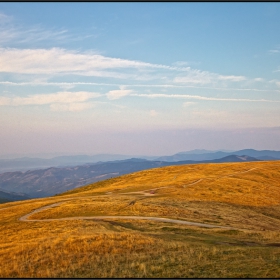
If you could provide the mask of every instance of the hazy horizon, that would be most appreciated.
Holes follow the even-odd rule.
[[[0,157],[7,155],[36,155],[113,154],[155,156],[171,155],[179,152],[197,149],[216,150],[238,150],[250,148],[258,150],[280,150],[280,42],[277,35],[280,29],[280,3],[261,3],[59,3],[0,3]]]
[[[241,150],[251,149],[253,148],[248,147],[247,148],[231,150],[225,149],[212,149],[214,150],[198,149],[184,150],[169,154],[165,153],[151,155],[143,154],[131,154],[103,153],[86,153],[80,152],[66,153],[68,152],[63,153],[57,152],[59,153],[30,153],[2,154],[0,155],[0,159],[10,159],[31,158],[46,159],[50,159],[63,156],[106,156],[104,155],[113,156],[125,156],[133,158],[137,157],[141,158],[141,157],[149,159],[152,159],[163,156],[172,156],[176,154],[184,153],[195,154],[202,154],[220,152],[224,152],[229,153]],[[265,149],[253,149],[259,151]],[[279,151],[277,150],[273,150],[272,148],[272,151]]]

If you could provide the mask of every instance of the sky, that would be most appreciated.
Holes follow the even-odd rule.
[[[223,150],[236,150],[248,148],[280,150],[280,3],[275,2],[267,3],[144,3],[61,3],[2,3],[0,10],[0,156],[38,155],[47,154],[101,154],[152,155],[168,155],[194,149]]]

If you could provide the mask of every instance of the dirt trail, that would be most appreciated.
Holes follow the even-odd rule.
[[[180,224],[196,226],[210,228],[216,228],[233,229],[237,229],[237,228],[222,226],[207,224],[188,221],[173,219],[157,217],[135,216],[95,216],[85,217],[81,216],[64,218],[44,219],[29,219],[30,216],[41,211],[55,207],[61,204],[63,202],[58,202],[53,204],[42,207],[35,210],[30,213],[23,216],[19,218],[20,221],[29,222],[43,222],[52,221],[73,220],[94,220],[115,219],[125,219],[144,220],[148,220],[162,222]]]
[[[202,181],[202,180],[213,179],[217,180],[221,178],[228,177],[244,173],[246,173],[255,169],[260,169],[258,168],[253,168],[243,171],[232,173],[218,177],[207,177],[199,179],[191,183],[187,184],[183,186],[184,188],[188,186],[194,185]],[[166,186],[162,187],[154,188],[142,191],[133,192],[123,193],[124,194],[142,194],[146,196],[150,196],[155,194],[153,193],[149,193],[147,192],[157,191],[157,190],[166,188],[170,188],[173,186]],[[180,173],[173,178],[175,178],[180,175],[182,174]],[[111,191],[110,194],[112,193]]]
[[[135,192],[121,193],[108,192],[104,195],[76,197],[66,198],[61,198],[59,202],[57,202],[38,208],[27,214],[19,218],[19,221],[26,222],[42,222],[64,220],[92,220],[115,219],[122,219],[147,220],[163,222],[169,223],[182,224],[202,227],[211,228],[216,228],[233,229],[238,230],[238,228],[200,223],[188,221],[173,219],[157,217],[135,216],[105,216],[75,217],[49,219],[37,220],[39,219],[30,219],[30,216],[34,214],[42,211],[48,209],[58,206],[67,200],[82,199],[94,198],[107,196],[129,194],[138,194],[146,196],[154,196],[156,190],[164,188],[170,188],[171,186],[162,187],[156,188]],[[195,181],[184,186],[184,187],[197,184],[198,183],[205,179],[213,179],[217,180],[221,178],[232,176],[243,173],[245,173],[258,168],[252,168],[247,170],[233,173],[214,178],[212,177],[207,177],[199,179]],[[8,209],[12,207],[1,208],[0,210]],[[175,178],[181,174],[181,173],[174,177]]]
[[[61,204],[62,203],[64,202],[62,201],[49,205],[38,208],[32,211],[32,212],[25,215],[19,218],[20,221],[31,221],[27,219],[29,218],[28,217],[34,214],[42,211],[48,209],[52,208]]]

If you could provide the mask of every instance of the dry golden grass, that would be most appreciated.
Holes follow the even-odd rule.
[[[278,205],[280,200],[279,183],[280,174],[279,161],[273,161],[269,162],[230,163],[216,164],[206,164],[192,165],[172,166],[161,168],[156,168],[122,176],[70,191],[66,193],[79,196],[82,192],[85,195],[102,194],[108,192],[112,192],[119,193],[146,190],[163,187],[169,187],[158,190],[158,193],[166,193],[179,199],[188,200],[215,201],[232,203],[241,205],[260,206],[265,206]],[[200,179],[204,179],[195,185],[188,185]],[[253,170],[246,172],[252,168]]]
[[[186,165],[152,169],[134,173],[111,179],[70,191],[64,194],[48,198],[0,204],[0,277],[94,277],[98,278],[119,277],[193,277],[232,277],[236,278],[257,277],[280,277],[280,161],[266,162]],[[164,217],[239,228],[241,230],[230,230],[214,228],[210,229],[145,220],[120,220],[112,218],[104,220],[66,220],[46,221],[42,220],[82,216],[90,217],[98,215],[120,215]],[[37,219],[42,221],[19,222],[19,218],[37,209],[59,202],[62,204],[32,214],[27,219]]]

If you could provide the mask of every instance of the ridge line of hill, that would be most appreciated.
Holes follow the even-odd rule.
[[[8,200],[20,200],[30,198],[43,197],[50,196],[85,185],[121,175],[152,168],[175,165],[206,163],[236,162],[253,161],[258,161],[258,159],[244,155],[240,156],[231,155],[220,159],[200,161],[196,161],[190,160],[173,162],[159,161],[151,161],[143,159],[135,159],[137,158],[97,163],[80,165],[71,167],[51,167],[44,169],[32,170],[26,171],[8,172],[0,174],[0,191],[2,191],[14,195],[14,199],[10,196]],[[16,197],[17,194],[22,197]]]

